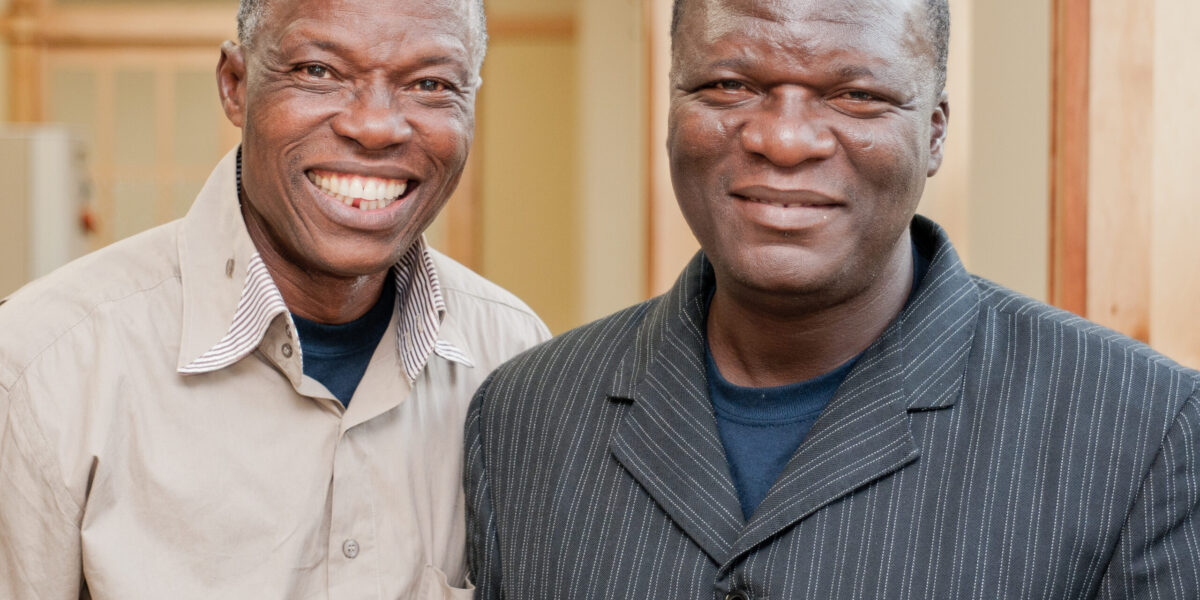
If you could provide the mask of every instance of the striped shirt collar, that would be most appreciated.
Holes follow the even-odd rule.
[[[184,231],[180,238],[181,275],[184,285],[184,328],[178,372],[189,375],[212,372],[231,366],[255,351],[275,318],[285,318],[291,326],[291,316],[281,295],[246,230],[237,201],[237,192],[240,179],[240,157],[231,152],[214,171],[182,225]],[[432,354],[470,367],[474,364],[465,350],[439,336],[447,310],[431,251],[421,236],[391,270],[398,297],[398,350],[404,370],[410,381],[416,381]],[[236,306],[231,315],[221,307],[231,304],[231,285],[240,275],[242,283]],[[220,338],[213,340],[216,323],[220,323]],[[228,257],[220,268],[216,257]]]

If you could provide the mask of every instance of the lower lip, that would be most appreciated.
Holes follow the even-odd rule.
[[[344,226],[356,229],[371,230],[382,230],[394,227],[396,219],[403,207],[413,195],[415,188],[411,181],[405,193],[385,207],[367,210],[347,205],[337,197],[328,194],[305,177],[305,180],[321,200],[318,204],[322,212],[331,220]]]
[[[834,204],[816,205],[795,204],[787,206],[756,201],[739,196],[733,196],[735,208],[750,221],[765,228],[788,232],[792,232],[817,228],[831,222],[842,206]]]

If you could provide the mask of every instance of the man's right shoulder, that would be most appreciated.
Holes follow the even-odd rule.
[[[491,377],[487,391],[505,390],[509,392],[536,388],[544,391],[553,389],[563,382],[570,382],[572,388],[578,390],[608,388],[615,384],[618,373],[627,357],[635,352],[635,347],[638,343],[638,333],[652,308],[661,299],[655,298],[624,309],[608,316],[564,333],[515,357],[498,368]]]
[[[29,363],[72,329],[92,318],[100,308],[161,287],[165,284],[178,286],[179,272],[177,241],[178,220],[138,234],[81,257],[27,284],[0,302],[0,386],[8,387]]]

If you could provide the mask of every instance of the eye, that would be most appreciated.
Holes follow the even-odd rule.
[[[449,90],[449,86],[440,80],[426,78],[418,81],[416,84],[417,89],[423,92],[428,92],[435,93]]]
[[[891,110],[896,105],[889,97],[883,96],[864,90],[853,89],[837,92],[827,100],[830,106],[851,117],[870,118],[881,116]]]
[[[330,70],[326,66],[318,64],[308,64],[306,65],[302,65],[299,69],[307,76],[314,79],[328,79],[331,75]]]
[[[868,92],[860,90],[852,90],[843,94],[843,96],[851,100],[863,102],[867,102],[879,100],[879,98]]]
[[[726,91],[741,91],[746,89],[746,86],[742,82],[733,80],[723,80],[712,83],[709,87],[719,90]]]

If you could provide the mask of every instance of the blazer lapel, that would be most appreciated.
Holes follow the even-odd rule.
[[[978,291],[940,228],[920,216],[913,223],[913,238],[930,247],[931,265],[909,305],[863,355],[809,433],[736,542],[722,567],[723,571],[756,546],[834,502],[913,463],[921,454],[909,428],[909,413],[951,407],[960,396],[978,313]]]
[[[759,544],[838,499],[871,482],[889,475],[915,460],[919,455],[918,448],[909,431],[906,409],[903,403],[903,364],[896,339],[879,342],[863,356],[813,426],[805,440],[753,515],[749,524],[734,546],[730,561],[750,551]]]
[[[631,402],[609,445],[612,454],[668,515],[717,564],[723,563],[744,522],[708,395],[703,360],[703,282],[712,276],[701,254],[686,269],[673,290],[655,302],[638,333],[638,340],[622,368],[623,374],[610,397],[615,401]]]

